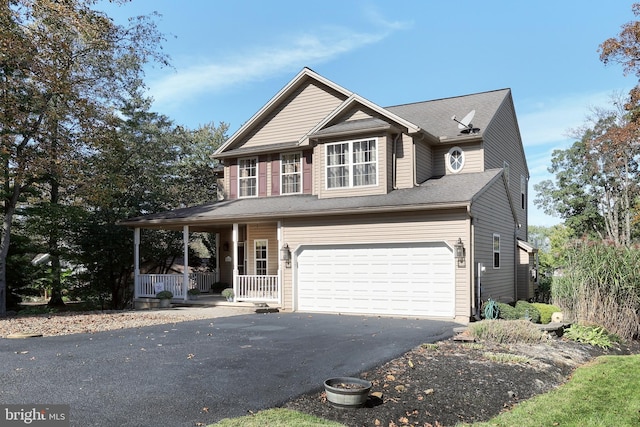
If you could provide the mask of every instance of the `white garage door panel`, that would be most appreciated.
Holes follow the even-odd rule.
[[[370,314],[415,315],[454,317],[455,294],[453,254],[445,244],[399,244],[395,245],[351,245],[306,247],[297,257],[297,289],[298,309],[302,311],[319,311]]]

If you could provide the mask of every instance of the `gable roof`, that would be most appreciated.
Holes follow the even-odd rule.
[[[386,107],[385,109],[416,124],[441,141],[459,138],[467,138],[471,136],[482,136],[505,99],[510,96],[511,92],[509,88],[467,95],[401,105]],[[461,133],[457,123],[451,118],[455,115],[459,120],[474,109],[475,114],[471,122],[474,128],[480,129],[476,134],[465,134]]]
[[[404,131],[410,134],[418,133],[422,130],[419,126],[404,118],[397,115],[390,111],[379,106],[356,94],[353,94],[312,129],[300,140],[300,144],[306,143],[311,136],[316,136],[323,135],[321,131],[342,113],[356,106],[361,106],[376,113],[388,120],[395,123],[404,129]],[[383,120],[376,119],[388,125],[390,124]]]
[[[186,224],[197,228],[198,224],[227,224],[239,221],[262,220],[276,220],[289,217],[322,216],[345,214],[372,213],[417,210],[427,210],[468,207],[484,190],[502,176],[502,169],[493,169],[484,172],[455,174],[430,179],[414,188],[395,190],[387,194],[379,195],[320,199],[312,195],[297,195],[262,198],[251,198],[228,200],[203,205],[164,212],[128,219],[119,224],[132,227],[159,228],[181,227]]]
[[[227,149],[250,133],[256,124],[273,110],[285,99],[298,89],[302,85],[310,79],[311,79],[323,84],[341,94],[346,98],[352,95],[352,92],[321,76],[309,68],[305,67],[284,87],[244,124],[223,144],[214,152],[214,157],[217,157]]]

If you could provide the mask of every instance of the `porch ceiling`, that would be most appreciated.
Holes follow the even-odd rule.
[[[120,222],[123,226],[147,228],[178,229],[185,225],[189,225],[192,231],[203,231],[222,226],[228,226],[236,222],[274,221],[280,218],[306,216],[333,215],[416,210],[429,210],[459,208],[468,206],[476,195],[495,179],[499,177],[500,168],[483,172],[451,175],[429,180],[414,188],[396,190],[383,195],[318,199],[315,195],[299,195],[226,200],[203,205],[157,213],[128,219]]]

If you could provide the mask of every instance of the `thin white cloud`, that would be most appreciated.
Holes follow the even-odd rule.
[[[525,146],[532,146],[550,144],[571,139],[568,135],[572,129],[577,129],[583,126],[592,107],[610,107],[612,91],[572,95],[561,98],[544,100],[544,101],[537,100],[536,104],[526,106],[524,112],[519,111],[519,125]]]
[[[218,91],[244,83],[268,78],[285,71],[301,68],[300,64],[311,65],[331,60],[365,46],[379,42],[398,29],[405,28],[399,23],[390,23],[380,24],[380,30],[376,32],[356,32],[342,28],[326,27],[314,34],[308,33],[289,38],[288,43],[278,46],[256,46],[243,52],[235,57],[223,59],[210,64],[179,67],[176,72],[150,84],[150,94],[158,104],[174,106],[194,96]]]

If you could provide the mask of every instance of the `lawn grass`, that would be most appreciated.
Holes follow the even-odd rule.
[[[280,408],[261,411],[253,415],[230,419],[224,419],[217,423],[212,425],[218,427],[263,427],[267,426],[272,427],[344,427],[339,423],[323,419],[299,412]]]
[[[594,362],[577,369],[566,384],[548,393],[537,396],[520,404],[510,411],[502,414],[485,423],[475,423],[472,427],[505,427],[509,426],[526,427],[551,426],[573,427],[640,426],[640,354],[631,356],[604,356],[597,358]]]

